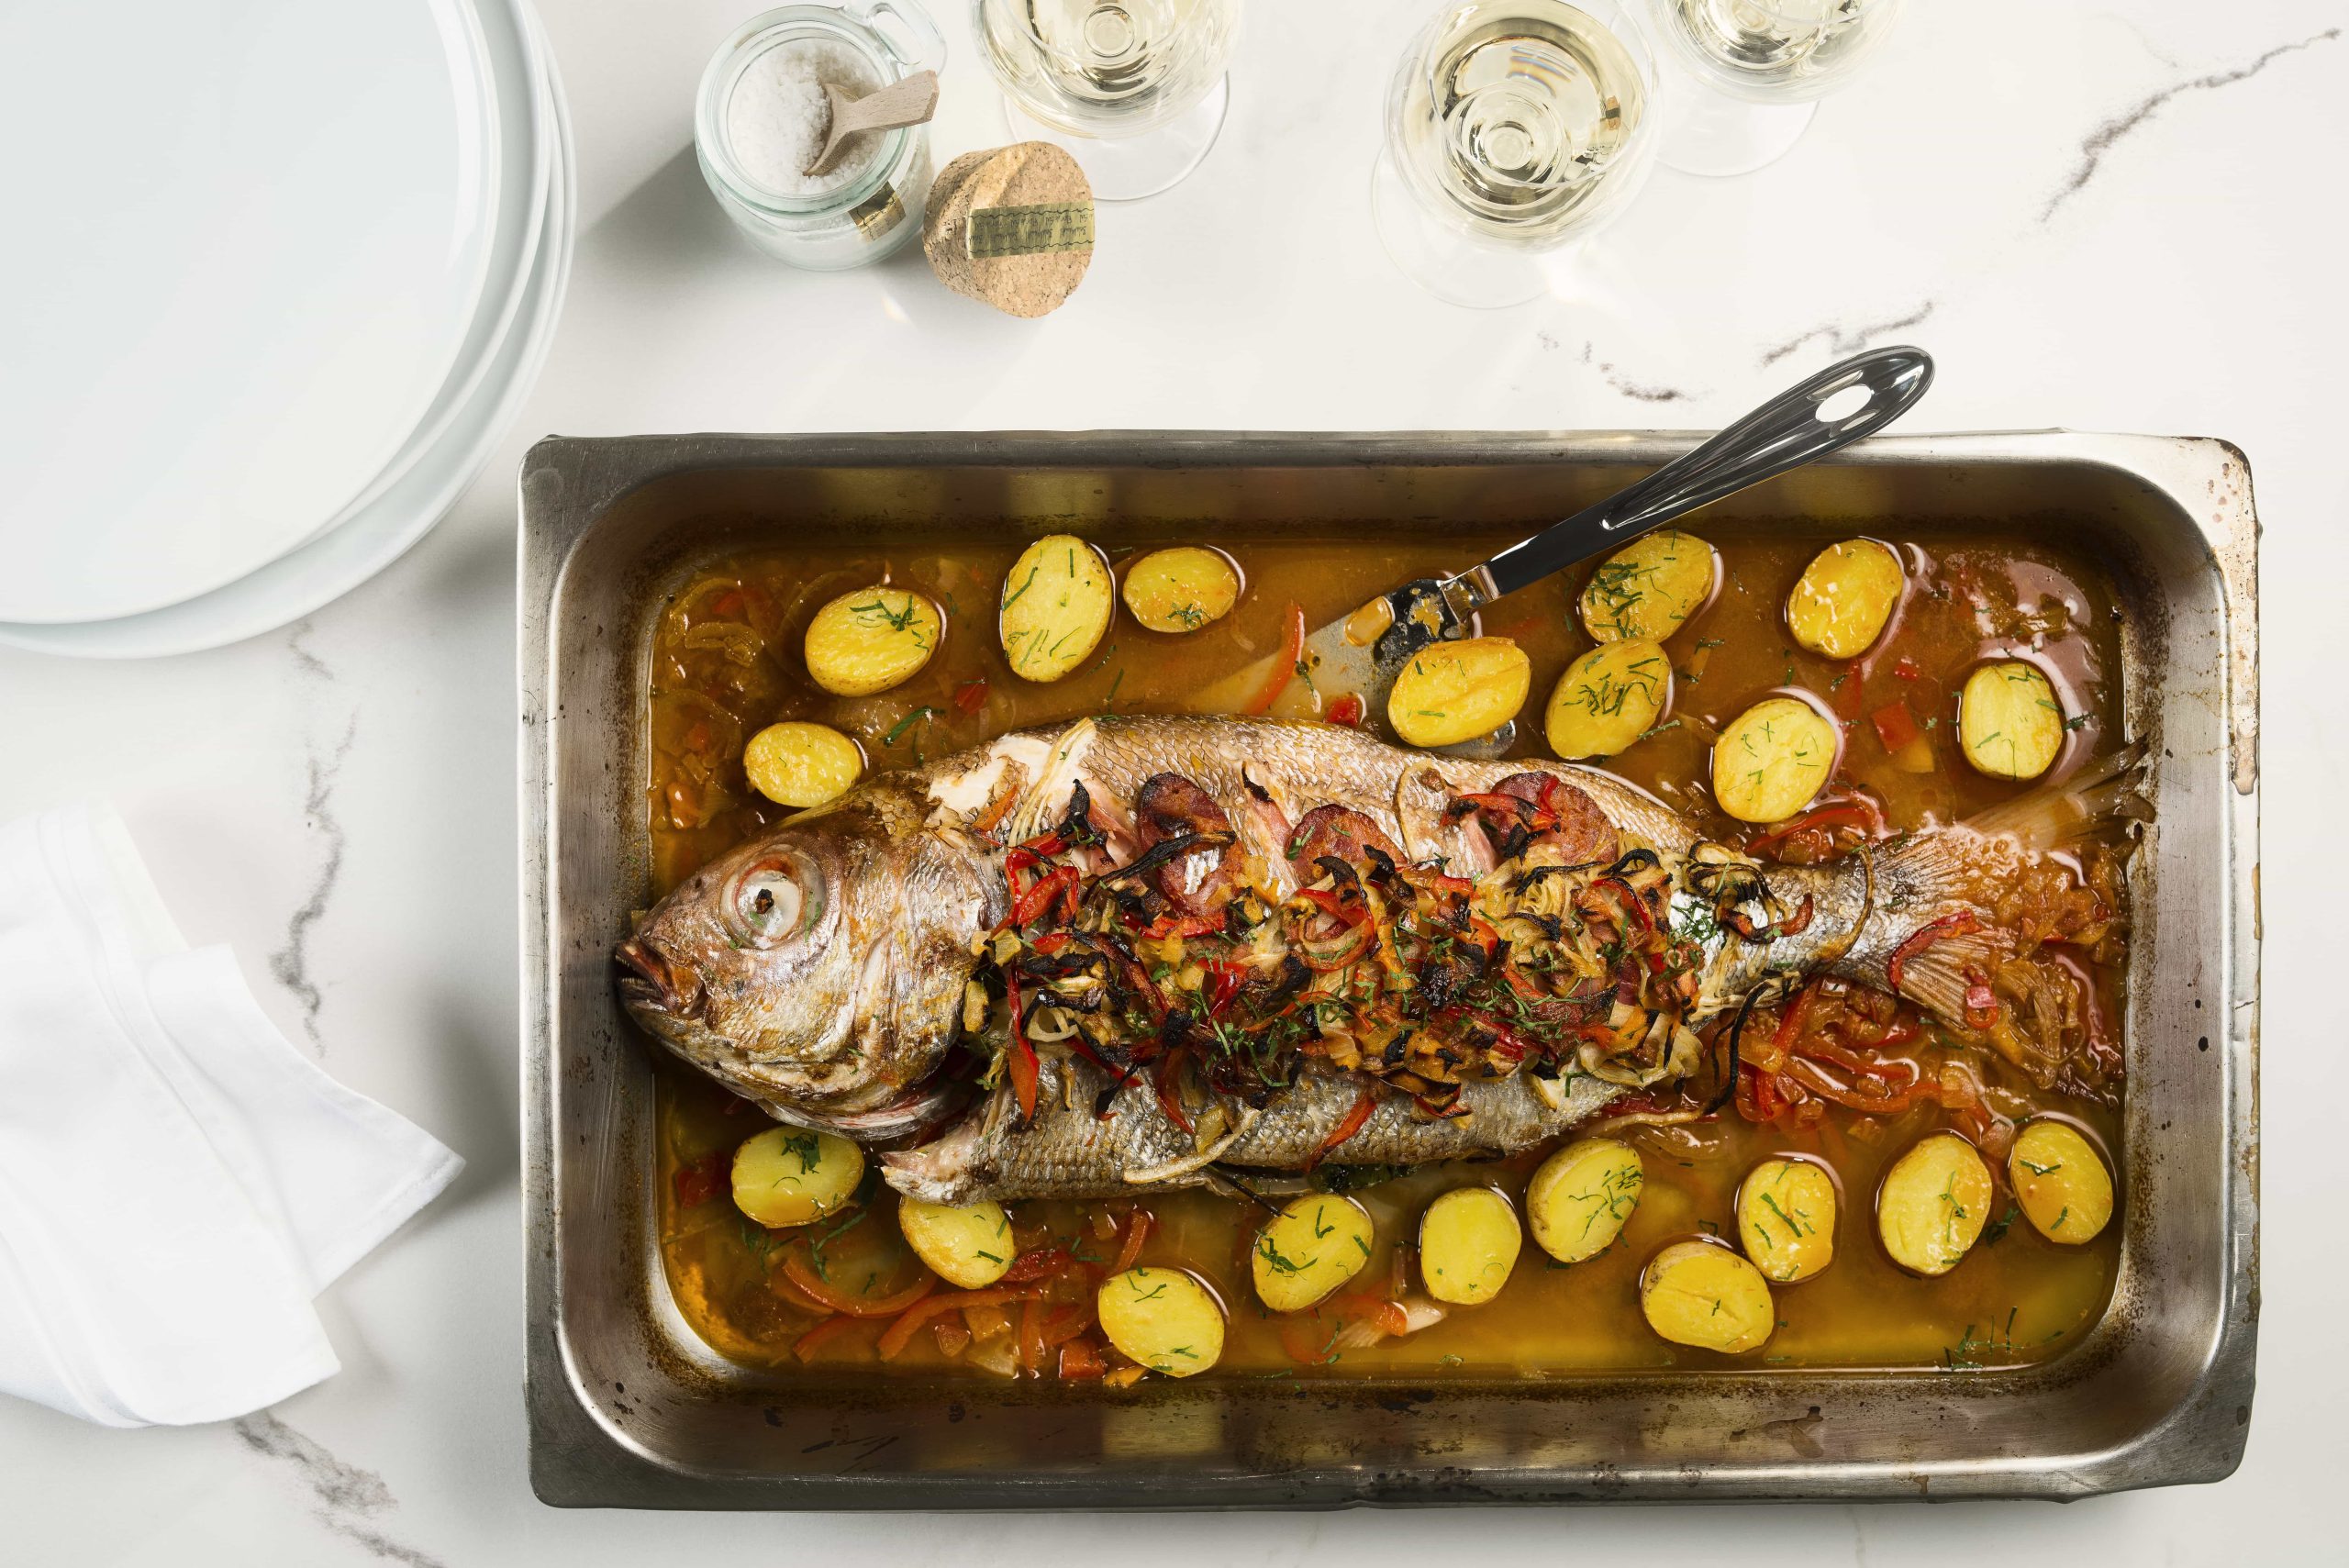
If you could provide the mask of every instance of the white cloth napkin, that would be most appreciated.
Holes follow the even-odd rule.
[[[0,1389],[110,1427],[223,1420],[269,1405],[339,1370],[311,1297],[447,1185],[463,1162],[420,1129],[330,1079],[267,1021],[226,948],[187,949],[118,818],[107,808],[76,805],[0,826]]]

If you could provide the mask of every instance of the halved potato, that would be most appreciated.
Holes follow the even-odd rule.
[[[1604,758],[1623,751],[1647,733],[1669,707],[1673,690],[1673,667],[1660,644],[1652,640],[1633,639],[1604,643],[1567,667],[1550,696],[1545,727],[1552,752],[1561,759]]]
[[[923,668],[938,647],[942,622],[937,608],[926,596],[903,589],[876,585],[841,595],[820,607],[808,625],[803,647],[809,675],[819,686],[839,695],[871,695],[901,684]]]
[[[2065,717],[2048,679],[2038,668],[2020,661],[2004,661],[1982,665],[1968,677],[1960,696],[1960,735],[1965,756],[1976,770],[1993,778],[2019,781],[2036,778],[2053,764],[2064,740]]]
[[[731,1164],[731,1189],[735,1205],[746,1217],[763,1226],[778,1228],[804,1225],[835,1213],[850,1202],[863,1174],[866,1161],[857,1143],[833,1134],[793,1126],[777,1126],[753,1135],[737,1148]]]
[[[1440,641],[1412,657],[1398,673],[1388,695],[1387,715],[1391,727],[1407,744],[1427,748],[1453,745],[1484,736],[1517,717],[1530,690],[1531,666],[1528,657],[1510,639],[1482,637],[1455,641]]]
[[[1710,544],[1694,536],[1666,528],[1633,541],[1601,563],[1581,595],[1577,605],[1585,628],[1595,641],[1665,640],[1709,601],[1720,578],[1719,561]]]
[[[2095,1238],[2109,1222],[2115,1204],[2110,1173],[2091,1141],[2063,1121],[2037,1118],[2027,1125],[2017,1138],[2009,1157],[2008,1172],[2019,1206],[2032,1227],[2050,1240],[2063,1244],[2080,1244]]]
[[[1871,539],[1858,539],[1832,544],[1811,560],[1790,594],[1785,609],[1788,631],[1798,645],[1830,659],[1855,659],[1876,641],[1898,604],[1906,577],[1899,559],[1890,548]]]
[[[1768,1280],[1794,1284],[1818,1274],[1832,1261],[1837,1220],[1837,1195],[1833,1179],[1824,1168],[1805,1159],[1776,1158],[1757,1163],[1740,1186],[1736,1206],[1740,1240],[1747,1254]]]
[[[1057,681],[1083,664],[1098,645],[1113,617],[1115,602],[1113,582],[1106,562],[1094,546],[1073,535],[1053,535],[1036,540],[1019,558],[1006,577],[999,610],[999,639],[1014,674],[1040,683]]]
[[[1753,1263],[1723,1245],[1707,1240],[1689,1240],[1666,1246],[1650,1260],[1640,1279],[1640,1299],[1644,1317],[1657,1334],[1671,1342],[1732,1354],[1754,1350],[1768,1340],[1776,1326],[1776,1308],[1767,1282]]]
[[[1226,1333],[1223,1308],[1207,1286],[1188,1272],[1144,1265],[1109,1277],[1097,1290],[1097,1310],[1105,1332],[1115,1348],[1139,1364],[1171,1376],[1186,1377],[1208,1369],[1219,1359]]]
[[[1135,619],[1147,629],[1173,634],[1196,630],[1227,615],[1236,603],[1241,588],[1241,576],[1230,558],[1219,550],[1199,547],[1176,547],[1149,552],[1127,567],[1122,586],[1123,600]]]
[[[1877,1195],[1877,1223],[1886,1250],[1896,1262],[1916,1273],[1931,1276],[1945,1273],[1961,1261],[1985,1228],[1994,1190],[1991,1173],[1974,1145],[1955,1133],[1939,1131],[1921,1140],[1900,1156],[1885,1176]]]
[[[1473,1186],[1450,1190],[1437,1198],[1423,1214],[1419,1233],[1419,1263],[1424,1287],[1434,1299],[1458,1305],[1475,1305],[1490,1300],[1507,1283],[1522,1246],[1522,1234],[1518,1217],[1506,1196],[1493,1187]]]
[[[1836,725],[1811,705],[1793,697],[1770,697],[1753,705],[1731,722],[1713,747],[1711,772],[1714,797],[1725,813],[1742,821],[1765,824],[1791,817],[1807,806],[1831,776],[1840,751],[1841,733]]]
[[[917,1255],[934,1272],[952,1284],[964,1289],[978,1289],[993,1284],[1007,1272],[1017,1251],[1008,1216],[1000,1204],[989,1200],[964,1206],[943,1206],[907,1196],[900,1199],[898,1215],[901,1232]]]
[[[753,736],[744,749],[743,762],[750,782],[760,793],[777,804],[802,809],[825,804],[853,787],[863,769],[864,757],[854,740],[829,726],[803,721],[785,721],[768,726]]]
[[[1252,1255],[1252,1272],[1257,1294],[1267,1307],[1279,1312],[1298,1311],[1312,1307],[1351,1281],[1369,1262],[1374,1225],[1367,1212],[1353,1199],[1334,1195],[1312,1194],[1295,1199],[1260,1230]]]
[[[1590,1138],[1568,1145],[1551,1154],[1536,1171],[1525,1194],[1528,1218],[1535,1242],[1553,1259],[1570,1263],[1594,1257],[1612,1244],[1638,1204],[1644,1184],[1643,1167],[1636,1149],[1612,1139]]]

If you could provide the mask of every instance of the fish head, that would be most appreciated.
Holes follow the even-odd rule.
[[[697,871],[665,896],[618,949],[620,997],[632,1018],[676,1053],[784,1119],[867,1137],[893,1136],[928,1119],[946,1088],[929,1082],[954,1039],[964,984],[976,967],[971,943],[1000,914],[999,879],[959,836],[927,827],[922,797],[901,784],[877,781],[837,803],[800,815]]]

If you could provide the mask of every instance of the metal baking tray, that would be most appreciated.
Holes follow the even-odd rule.
[[[2011,1496],[2055,1498],[2225,1477],[2241,1461],[2251,1407],[2257,1301],[2256,527],[2245,460],[2221,441],[2043,432],[1881,439],[1717,505],[1706,519],[2025,527],[2074,539],[2110,566],[2124,602],[2123,690],[2130,731],[2154,740],[2156,821],[2135,863],[2137,923],[2129,965],[2122,1262],[2108,1314],[2075,1351],[2035,1367],[1987,1372],[1591,1374],[1516,1381],[1148,1384],[1123,1395],[975,1382],[794,1381],[726,1363],[692,1335],[670,1300],[653,1242],[652,1075],[615,1001],[608,952],[647,895],[642,693],[658,586],[718,550],[818,534],[885,539],[972,529],[1373,535],[1554,519],[1689,448],[1696,437],[1660,433],[1328,434],[1108,432],[547,439],[528,453],[519,479],[522,1016],[531,1471],[538,1496],[553,1505],[746,1508],[1286,1507],[1570,1500]]]

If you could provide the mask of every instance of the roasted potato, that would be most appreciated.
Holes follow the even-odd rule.
[[[1877,1195],[1877,1223],[1885,1248],[1894,1261],[1913,1273],[1929,1276],[1945,1273],[1961,1261],[1985,1228],[1994,1191],[1991,1173],[1974,1145],[1955,1133],[1939,1132],[1925,1137],[1900,1156],[1885,1175]]]
[[[1374,1225],[1367,1212],[1355,1200],[1336,1195],[1308,1194],[1292,1201],[1260,1230],[1252,1254],[1252,1271],[1256,1293],[1266,1307],[1277,1312],[1299,1311],[1316,1305],[1350,1282],[1369,1262]]]
[[[1008,1218],[1001,1205],[991,1200],[952,1207],[907,1196],[900,1199],[898,1213],[900,1231],[919,1259],[948,1283],[963,1289],[978,1289],[993,1284],[1008,1271],[1016,1251]]]
[[[1776,1325],[1776,1307],[1767,1283],[1753,1264],[1724,1245],[1709,1240],[1689,1240],[1666,1246],[1649,1261],[1639,1280],[1642,1312],[1657,1335],[1675,1343],[1734,1354],[1754,1350],[1768,1340]]]
[[[1959,720],[1962,746],[1967,759],[1978,772],[1994,778],[2016,781],[2034,779],[2050,768],[2061,748],[2067,722],[2049,680],[2038,668],[2020,661],[2002,661],[1979,666],[1968,678],[1961,693]]]
[[[2009,1157],[2008,1172],[2017,1202],[2032,1226],[2049,1240],[2063,1244],[2080,1244],[2095,1238],[2109,1223],[2114,1206],[2114,1189],[2109,1168],[2092,1143],[2076,1129],[2059,1120],[2033,1119],[2019,1133]]]
[[[1594,1257],[1612,1244],[1637,1206],[1644,1184],[1643,1166],[1636,1149],[1612,1139],[1590,1138],[1567,1145],[1550,1155],[1536,1171],[1525,1194],[1528,1218],[1535,1241],[1553,1260],[1572,1263]]]
[[[821,606],[810,622],[804,639],[804,654],[810,677],[826,691],[849,697],[873,695],[902,684],[924,668],[939,645],[942,623],[938,608],[926,596],[903,589],[877,585],[843,595]]]
[[[1729,816],[1751,823],[1776,822],[1794,816],[1810,802],[1834,772],[1841,747],[1841,729],[1811,704],[1791,697],[1771,697],[1753,705],[1731,722],[1713,747],[1711,765],[1712,790],[1717,802]]]
[[[1668,528],[1647,535],[1618,550],[1597,569],[1578,599],[1579,616],[1594,641],[1666,640],[1711,599],[1720,573],[1717,554],[1707,541]]]
[[[1052,535],[1033,542],[1015,562],[1005,581],[999,610],[999,639],[1013,673],[1038,683],[1056,682],[1082,665],[1098,645],[1113,617],[1115,602],[1112,577],[1097,549],[1073,535]]]
[[[1668,710],[1673,694],[1673,667],[1660,644],[1643,639],[1604,643],[1571,664],[1559,680],[1549,699],[1545,728],[1552,753],[1562,759],[1606,758],[1624,751],[1644,736]]]
[[[1898,606],[1906,579],[1900,560],[1891,549],[1872,539],[1857,539],[1832,544],[1811,560],[1789,595],[1785,611],[1788,632],[1799,646],[1830,659],[1855,659],[1876,642]]]
[[[1740,1240],[1747,1255],[1768,1280],[1787,1284],[1808,1279],[1824,1270],[1833,1259],[1838,1204],[1834,1180],[1824,1168],[1808,1160],[1783,1157],[1763,1161],[1750,1172],[1738,1190],[1736,1207]]]
[[[1208,1369],[1219,1359],[1225,1338],[1225,1314],[1212,1292],[1194,1275],[1180,1270],[1144,1266],[1126,1271],[1105,1280],[1097,1292],[1097,1309],[1103,1329],[1114,1347],[1135,1362],[1170,1376],[1186,1377]]]
[[[1508,1198],[1492,1187],[1472,1186],[1447,1191],[1428,1207],[1420,1223],[1419,1248],[1422,1282],[1431,1297],[1454,1305],[1476,1305],[1491,1299],[1507,1283],[1522,1246],[1522,1235],[1518,1218]]]
[[[1498,637],[1483,637],[1455,641],[1440,641],[1410,658],[1398,673],[1388,695],[1388,723],[1406,743],[1428,749],[1451,745],[1482,737],[1517,717],[1530,691],[1531,663],[1527,656],[1512,640]]]
[[[850,1203],[865,1171],[864,1154],[856,1143],[833,1134],[791,1126],[777,1126],[753,1135],[737,1148],[731,1164],[731,1190],[736,1207],[756,1223],[772,1228],[802,1226],[834,1213]]]
[[[1241,592],[1241,576],[1230,558],[1219,550],[1199,547],[1176,547],[1149,552],[1126,567],[1121,597],[1137,622],[1149,630],[1170,633],[1188,632],[1208,625],[1230,612]]]
[[[742,762],[751,784],[775,804],[802,809],[826,804],[853,786],[863,772],[864,758],[854,740],[827,726],[811,722],[787,721],[771,725],[756,733],[745,747]]]

